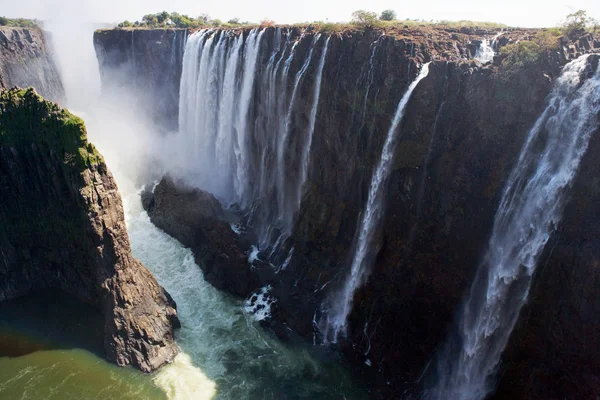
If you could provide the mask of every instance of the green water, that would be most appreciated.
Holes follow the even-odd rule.
[[[105,361],[101,356],[103,352],[102,337],[103,319],[98,311],[60,292],[51,291],[38,293],[0,305],[0,399],[166,399],[166,395],[154,384],[150,375],[146,375],[131,368],[120,368]]]
[[[102,330],[103,320],[96,310],[60,293],[42,293],[0,305],[0,399],[142,399],[203,400],[207,399],[230,400],[301,400],[364,399],[367,395],[352,380],[345,368],[325,349],[305,344],[285,345],[261,328],[253,315],[246,311],[243,302],[218,291],[205,281],[190,251],[155,227],[141,207],[139,195],[121,186],[121,191],[130,193],[124,199],[126,217],[133,255],[146,265],[177,302],[182,328],[176,332],[176,339],[181,351],[173,363],[152,374],[144,374],[131,368],[120,368],[103,360]]]

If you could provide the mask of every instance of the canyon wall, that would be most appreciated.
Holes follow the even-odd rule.
[[[40,28],[28,28],[0,27],[0,80],[6,88],[16,87],[34,87],[39,94],[52,101],[64,103],[65,99],[65,93],[53,55],[52,48],[48,35],[43,33]]]
[[[102,93],[104,97],[118,96],[121,102],[126,98],[132,109],[153,121],[160,131],[173,131],[177,129],[179,102],[179,86],[181,75],[183,52],[188,31],[177,29],[164,30],[100,30],[95,32],[94,43],[99,62],[102,85]]]
[[[297,99],[289,114],[290,136],[283,173],[291,183],[296,181],[304,136],[310,129],[319,57],[326,51],[308,166],[299,209],[294,213],[292,232],[282,243],[265,245],[258,257],[275,265],[271,274],[258,267],[254,287],[248,287],[246,258],[239,256],[239,269],[227,267],[216,285],[243,296],[266,285],[271,285],[272,319],[265,324],[285,338],[289,328],[317,344],[322,342],[323,318],[329,299],[348,275],[357,228],[367,200],[370,182],[398,102],[417,74],[420,64],[431,61],[429,74],[415,89],[399,129],[399,139],[386,195],[387,209],[371,247],[372,268],[368,281],[355,293],[347,340],[338,343],[359,374],[372,385],[375,398],[396,398],[420,393],[438,349],[452,332],[452,325],[486,247],[502,190],[527,134],[544,107],[545,100],[564,63],[600,45],[590,35],[575,43],[563,42],[561,48],[511,74],[498,61],[484,66],[472,59],[481,36],[492,36],[492,32],[399,29],[382,36],[381,32],[353,30],[332,35],[327,41],[310,30],[268,28],[262,35],[258,51],[255,82],[249,109],[249,187],[259,187],[264,161],[279,155],[265,152],[259,132],[276,133],[264,128],[269,96],[264,85],[275,59],[286,61],[285,42],[294,43],[295,58],[290,59],[289,76],[298,77]],[[592,222],[597,196],[593,159],[597,140],[593,140],[574,187],[561,225],[546,248],[545,265],[535,274],[529,309],[524,310],[506,351],[497,392],[499,396],[510,394],[527,398],[584,398],[598,390],[595,376],[600,376],[596,342],[590,335],[597,330],[600,308],[593,295],[598,276],[594,224],[581,227],[588,218]],[[115,60],[128,59],[124,31],[97,32],[95,41],[115,51]],[[273,197],[265,196],[249,208],[267,215],[278,207]],[[520,40],[536,32],[505,32],[503,44]],[[178,238],[178,227],[155,220],[158,226]],[[151,64],[154,57],[149,49],[135,64]],[[157,47],[163,61],[174,49]],[[248,40],[249,30],[227,33]],[[281,86],[288,95],[295,83],[291,81]],[[163,215],[173,212],[167,202],[162,202]],[[217,243],[232,235],[215,233]],[[111,85],[110,76],[103,73],[103,86]],[[139,31],[139,37],[157,35],[151,31]],[[141,80],[145,70],[132,67]],[[300,74],[313,49],[313,59]],[[284,192],[297,190],[285,183]],[[534,371],[540,383],[528,378]],[[194,223],[180,217],[181,225]],[[549,313],[546,304],[557,304]]]
[[[43,288],[60,289],[99,309],[104,316],[104,343],[107,359],[120,365],[131,365],[149,373],[172,359],[179,352],[172,331],[179,326],[175,303],[144,266],[132,257],[124,219],[123,205],[115,182],[102,157],[88,141],[83,121],[56,105],[44,100],[32,89],[16,89],[1,92],[0,98],[0,243],[0,301],[9,300]]]

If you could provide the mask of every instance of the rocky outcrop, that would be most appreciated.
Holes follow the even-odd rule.
[[[94,33],[94,44],[100,67],[102,87],[102,95],[109,98],[113,96],[128,100],[132,109],[148,118],[163,131],[176,131],[178,122],[179,86],[182,68],[183,54],[188,30],[180,29],[148,30],[117,29],[115,30],[99,30]]]
[[[142,202],[152,221],[155,225],[177,239],[184,245],[192,249],[196,262],[203,270],[205,279],[218,288],[246,298],[254,291],[261,287],[267,276],[258,273],[263,270],[265,274],[272,275],[272,269],[258,260],[249,262],[252,241],[242,232],[234,232],[235,224],[240,219],[234,213],[224,210],[218,200],[212,195],[204,191],[188,187],[182,182],[177,182],[166,176],[152,191],[147,190],[142,193]]]
[[[83,121],[38,96],[33,89],[13,89],[0,94],[0,232],[0,302],[26,295],[31,291],[43,288],[58,288],[99,309],[104,316],[104,342],[107,358],[120,365],[132,365],[144,371],[153,371],[174,357],[178,350],[173,338],[173,329],[179,326],[175,303],[144,266],[132,257],[124,219],[123,208],[116,184],[101,156],[87,140]]]
[[[394,167],[387,191],[387,210],[376,242],[372,246],[374,262],[368,282],[355,294],[348,339],[338,344],[359,373],[372,385],[375,398],[387,399],[420,394],[429,363],[449,335],[456,312],[470,286],[489,237],[502,189],[528,132],[542,110],[546,98],[563,64],[584,52],[594,52],[595,40],[562,43],[562,47],[542,60],[521,66],[518,74],[509,74],[498,59],[485,67],[471,58],[476,48],[472,43],[493,32],[412,30],[408,27],[383,34],[376,31],[350,31],[331,36],[324,68],[306,184],[291,238],[268,260],[275,265],[275,275],[261,275],[243,268],[219,267],[221,274],[210,271],[212,282],[239,295],[247,292],[230,287],[241,277],[257,287],[272,284],[272,326],[286,327],[317,343],[320,339],[319,321],[323,307],[348,273],[357,227],[367,199],[370,181],[399,99],[418,72],[420,63],[431,61],[429,75],[416,87],[401,126]],[[595,172],[582,173],[588,176],[587,184],[578,183],[577,217],[568,222],[568,209],[563,224],[570,227],[570,239],[560,236],[565,250],[551,270],[539,269],[532,292],[532,312],[524,312],[507,352],[497,394],[548,398],[552,392],[586,399],[596,389],[593,382],[598,361],[596,341],[588,336],[596,329],[600,312],[592,294],[596,267],[593,228],[586,228],[576,237],[577,226],[597,213],[591,202]],[[298,110],[290,124],[297,135],[307,131],[316,71],[316,62],[311,63],[298,87]],[[156,223],[175,237],[187,235],[178,233],[176,226],[190,226],[185,208],[176,216],[177,201],[162,193],[165,220]],[[313,40],[309,28],[304,36],[292,31],[298,41],[290,68],[291,77],[299,71]],[[201,232],[203,247],[189,240],[197,259],[206,246],[226,255],[222,240],[234,240],[226,235]],[[264,33],[257,71],[263,73],[271,58],[276,36],[272,27]],[[577,255],[582,270],[594,276],[587,283],[580,272],[565,275],[560,267]],[[532,37],[537,31],[508,31],[498,40],[501,45]],[[254,91],[250,120],[267,100],[263,90]],[[523,380],[537,368],[546,385]],[[570,370],[574,372],[565,385],[549,381]],[[194,218],[194,230],[215,222]],[[565,351],[554,358],[552,346],[565,346]],[[543,312],[544,304],[555,304],[555,312]],[[299,172],[291,167],[284,175],[292,178]],[[211,270],[209,257],[201,268]],[[206,202],[206,195],[198,195],[198,201]],[[581,360],[582,368],[571,367]],[[276,329],[283,336],[288,329]],[[586,339],[574,339],[580,332]],[[252,172],[261,166],[251,164]],[[537,339],[545,331],[547,338]]]
[[[32,86],[43,97],[52,101],[63,103],[65,99],[65,93],[55,61],[52,56],[51,46],[47,36],[38,28],[0,27],[0,88],[2,80],[7,88],[16,86],[25,87]]]

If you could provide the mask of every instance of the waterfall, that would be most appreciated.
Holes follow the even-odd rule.
[[[600,110],[600,66],[591,74],[587,54],[565,66],[548,100],[547,106],[530,131],[517,163],[507,181],[497,213],[487,251],[478,270],[468,298],[459,317],[457,328],[457,343],[451,340],[442,352],[438,361],[437,381],[427,396],[434,399],[472,400],[485,398],[493,389],[494,377],[502,354],[522,307],[527,299],[533,274],[543,249],[560,219],[566,195],[576,173],[581,159],[586,151],[591,134],[598,128],[598,114]]]
[[[363,282],[369,271],[369,251],[372,247],[377,228],[385,211],[385,185],[391,171],[394,154],[399,136],[397,132],[404,115],[406,107],[414,90],[420,81],[428,75],[429,69],[429,63],[423,65],[418,76],[409,86],[399,103],[385,141],[382,151],[381,158],[372,176],[367,203],[359,226],[357,243],[355,247],[350,273],[344,282],[340,292],[334,298],[326,317],[325,338],[336,343],[338,336],[346,334],[346,320],[351,310],[354,292]]]
[[[309,125],[306,137],[306,142],[302,148],[300,171],[300,180],[297,188],[295,202],[295,208],[297,211],[300,207],[302,195],[302,190],[307,177],[310,152],[314,133],[318,108],[321,89],[321,85],[324,66],[328,48],[329,47],[330,37],[325,40],[325,44],[320,58],[314,90],[313,99],[309,120]],[[287,232],[287,234],[291,234],[291,232]]]
[[[281,28],[271,29],[254,29],[245,36],[236,31],[204,30],[191,34],[186,44],[180,90],[179,143],[174,145],[180,150],[175,156],[178,160],[179,173],[191,183],[212,193],[225,204],[239,208],[246,216],[246,221],[257,234],[259,249],[264,250],[270,246],[275,249],[289,237],[301,202],[303,187],[307,179],[310,154],[320,96],[323,71],[330,40],[319,35],[295,37],[290,29],[286,34]],[[304,116],[304,104],[310,104],[310,111]],[[304,99],[307,87],[313,98]],[[300,52],[298,46],[300,42],[307,44]],[[272,39],[272,45],[261,44]]]
[[[477,49],[474,58],[484,63],[492,62],[495,54],[495,52],[491,43],[488,39],[483,39],[480,45]]]
[[[494,36],[491,40],[485,39],[482,40],[481,43],[477,49],[474,58],[480,61],[485,64],[485,63],[492,62],[494,58],[497,46],[496,42],[498,37],[503,33],[500,32]]]

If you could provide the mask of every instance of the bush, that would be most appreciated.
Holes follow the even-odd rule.
[[[338,32],[344,31],[343,30],[345,26],[344,25],[340,23],[322,22],[318,21],[320,22],[314,23],[317,25],[318,29],[319,32],[327,34],[340,33]]]
[[[12,19],[4,17],[0,17],[0,26],[20,27],[33,28],[38,26],[36,21],[34,20],[20,18],[14,19]]]
[[[260,27],[263,28],[275,26],[275,21],[266,19],[260,22]]]
[[[380,26],[380,23],[377,18],[377,14],[373,12],[369,12],[364,10],[359,10],[352,13],[352,23],[355,25],[364,29],[372,29]]]
[[[396,19],[396,13],[394,10],[388,9],[381,12],[379,19],[383,21],[392,21]]]
[[[583,10],[579,10],[576,12],[568,15],[563,23],[562,28],[563,34],[567,36],[570,40],[576,40],[586,32],[586,26],[594,24],[594,19],[587,17],[587,12]]]
[[[238,18],[234,18],[227,21],[227,23],[231,25],[240,25],[240,19]]]

